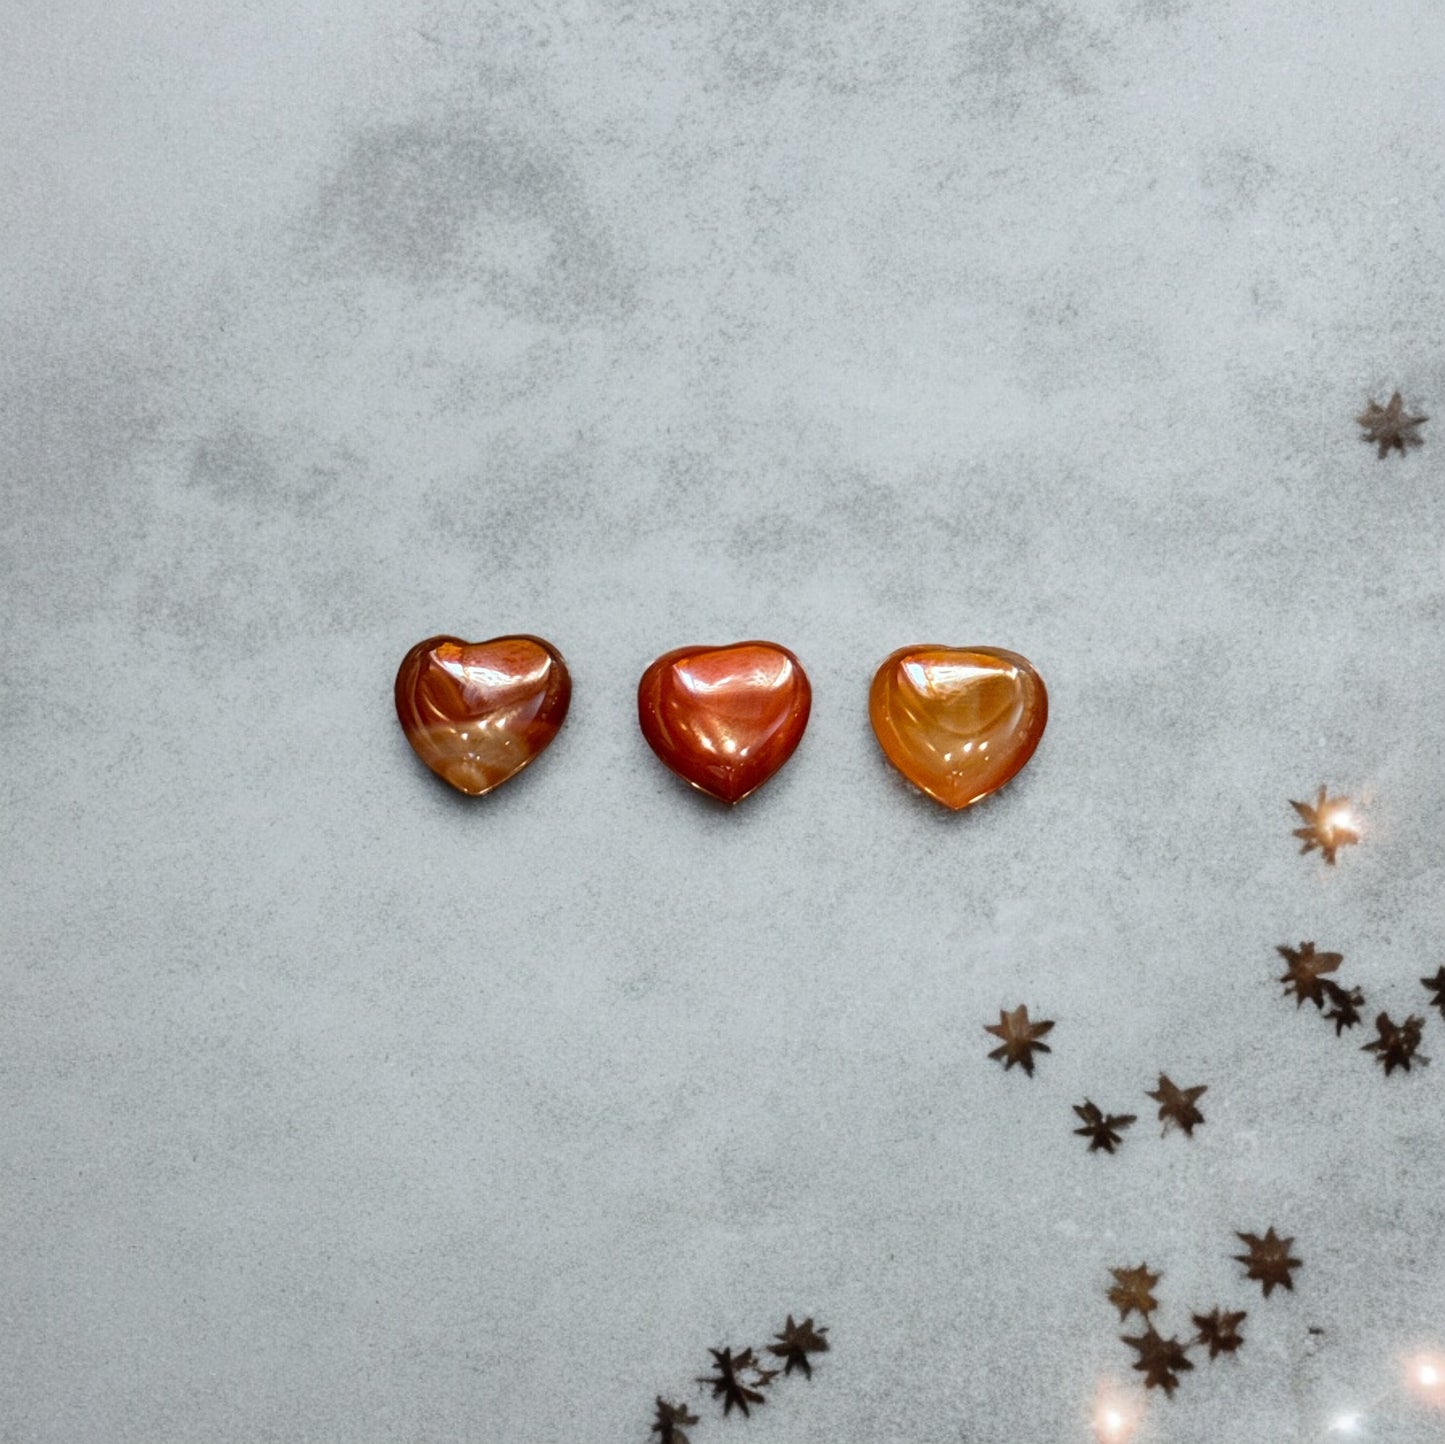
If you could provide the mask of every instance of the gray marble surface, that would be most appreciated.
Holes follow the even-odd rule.
[[[1139,1441],[1311,1441],[1357,1410],[1361,1437],[1410,1444],[1445,1437],[1445,1421],[1401,1386],[1403,1359],[1445,1344],[1445,1020],[1426,1025],[1436,1067],[1393,1076],[1278,993],[1277,942],[1339,949],[1374,1010],[1426,1012],[1418,977],[1445,962],[1444,434],[1382,463],[1351,420],[1370,395],[1445,414],[1445,14],[1423,0],[539,1],[382,0],[21,4],[0,50],[0,357],[3,1111],[0,1437],[7,1441],[638,1441],[659,1391],[697,1404],[693,1444],[1086,1442],[1097,1386],[1131,1376],[1104,1288],[1112,1265],[1160,1268],[1163,1330],[1216,1303],[1248,1308],[1245,1350],[1150,1398]],[[867,679],[893,647],[924,639],[1008,646],[1031,657],[1051,686],[1051,728],[1028,771],[990,802],[953,817],[911,792],[883,764],[866,724]],[[423,635],[548,635],[573,665],[573,715],[545,760],[480,805],[448,794],[411,757],[390,708],[396,662]],[[796,649],[815,683],[813,724],[790,766],[730,815],[687,793],[648,754],[634,723],[636,677],[666,647],[762,635]],[[810,1384],[790,1378],[754,1418],[722,1420],[693,1384],[712,1346],[761,1340],[792,1310],[830,1325],[835,1346]],[[1333,870],[1296,854],[1287,802],[1326,782],[1358,799],[1366,836]],[[1021,1001],[1058,1023],[1033,1080],[989,1062],[983,1023]],[[1236,1228],[1295,1235],[1298,1288],[1265,1301],[1232,1261]],[[1144,1095],[1160,1071],[1209,1086],[1202,1130],[1161,1138]],[[1089,1156],[1070,1130],[1082,1098],[1144,1116],[1117,1158]]]

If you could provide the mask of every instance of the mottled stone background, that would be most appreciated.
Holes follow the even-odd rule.
[[[3,934],[0,1437],[7,1441],[617,1441],[644,1444],[654,1393],[688,1391],[711,1345],[759,1340],[791,1309],[830,1324],[836,1346],[811,1386],[793,1378],[752,1421],[705,1416],[693,1444],[1024,1444],[1085,1440],[1095,1384],[1129,1368],[1103,1288],[1113,1264],[1161,1267],[1165,1331],[1215,1302],[1249,1308],[1246,1350],[1151,1401],[1147,1441],[1312,1441],[1348,1408],[1395,1444],[1440,1439],[1445,1425],[1399,1389],[1401,1355],[1445,1339],[1445,1021],[1427,1026],[1436,1067],[1386,1079],[1357,1044],[1279,997],[1274,944],[1316,938],[1395,1016],[1426,1005],[1416,978],[1445,962],[1444,422],[1421,451],[1379,462],[1351,421],[1371,394],[1445,416],[1445,13],[1428,0],[690,0],[247,0],[18,2],[0,48]],[[865,721],[866,681],[888,650],[913,640],[995,643],[1030,655],[1050,683],[1054,720],[1034,763],[1004,794],[957,818],[911,793],[883,765]],[[480,806],[450,795],[415,764],[393,720],[390,680],[410,643],[436,631],[545,633],[573,664],[573,716],[541,764]],[[734,814],[704,805],[655,764],[634,726],[635,678],[666,647],[760,634],[795,648],[815,683],[813,725],[789,768]],[[1192,1143],[1142,1120],[1119,1157],[1090,1157],[1069,1130],[1082,1097],[1139,1113],[1158,1070],[1211,1087]],[[1368,837],[1333,870],[1296,855],[1287,803],[1325,781],[1363,800]],[[1231,1231],[1273,1225],[1298,1238],[1298,1290],[1265,1301],[1238,1277]],[[983,1022],[1020,1001],[1059,1022],[1034,1080],[987,1062]]]

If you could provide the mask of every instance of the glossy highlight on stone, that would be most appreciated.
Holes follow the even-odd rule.
[[[1024,656],[991,647],[954,648],[930,644],[902,648],[890,655],[874,675],[869,698],[870,721],[886,757],[913,784],[950,810],[961,810],[1003,786],[1028,763],[1044,731],[1048,711],[1047,692],[1041,678]]]
[[[453,787],[468,795],[481,796],[515,775],[549,747],[567,715],[571,691],[570,675],[561,654],[547,641],[531,635],[510,635],[472,644],[451,636],[435,636],[415,645],[402,661],[395,682],[396,710],[407,739],[424,764]]]
[[[672,650],[651,663],[638,684],[639,725],[652,750],[674,773],[696,788],[732,805],[766,782],[791,757],[807,725],[811,704],[811,686],[796,656],[780,645],[750,640],[723,647],[695,646]]]

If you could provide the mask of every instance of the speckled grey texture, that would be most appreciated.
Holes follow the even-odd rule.
[[[1106,1270],[1145,1259],[1161,1270],[1165,1330],[1216,1303],[1249,1309],[1246,1350],[1153,1399],[1141,1441],[1310,1441],[1349,1408],[1396,1444],[1439,1439],[1445,1425],[1397,1387],[1402,1354],[1445,1341],[1445,1021],[1426,1028],[1436,1067],[1386,1080],[1357,1044],[1278,997],[1274,944],[1314,937],[1392,1014],[1425,1009],[1417,978],[1445,961],[1445,482],[1440,421],[1423,450],[1379,462],[1351,422],[1371,394],[1445,416],[1445,14],[1422,0],[913,0],[467,3],[456,0],[164,0],[143,7],[85,0],[12,14],[0,65],[6,206],[0,208],[4,1042],[0,1438],[9,1441],[638,1441],[655,1393],[689,1392],[711,1345],[757,1341],[793,1309],[832,1326],[835,1350],[750,1422],[704,1415],[693,1444],[1025,1444],[1085,1440],[1095,1384],[1128,1374]],[[894,646],[921,640],[992,643],[1030,655],[1050,684],[1054,719],[1035,761],[1003,794],[956,818],[911,793],[883,765],[865,721],[869,673]],[[546,634],[573,664],[573,716],[541,763],[480,805],[447,793],[410,756],[390,708],[393,669],[412,641],[438,631]],[[816,688],[812,727],[789,767],[731,815],[687,793],[653,761],[634,726],[635,679],[667,647],[761,635],[797,650]],[[1287,803],[1325,781],[1362,799],[1368,837],[1332,870],[1295,854]],[[1034,1080],[987,1062],[984,1022],[1021,1001],[1058,1022]],[[1265,1301],[1239,1278],[1232,1229],[1295,1234],[1299,1288]],[[1160,1139],[1144,1094],[1159,1070],[1210,1087],[1197,1137]],[[1069,1107],[1084,1098],[1145,1115],[1117,1158],[1086,1155]]]

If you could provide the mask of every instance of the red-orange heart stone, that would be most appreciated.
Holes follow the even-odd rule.
[[[638,686],[640,728],[652,749],[668,767],[690,785],[732,805],[762,785],[789,759],[806,729],[811,703],[811,687],[799,661],[789,650],[768,642],[750,641],[723,647],[686,647],[667,652],[648,667]]]
[[[869,694],[870,721],[886,757],[911,783],[948,808],[959,811],[1003,786],[1025,766],[1036,749],[1047,722],[1047,693],[1041,677],[1024,657],[1009,651],[986,647],[953,648],[920,644],[895,651],[877,670]]]
[[[456,789],[473,796],[485,794],[515,775],[548,747],[562,725],[570,704],[571,680],[563,657],[550,643],[533,635],[510,635],[472,644],[451,636],[437,636],[416,644],[401,662],[394,687],[398,717],[411,746],[427,767]]]

